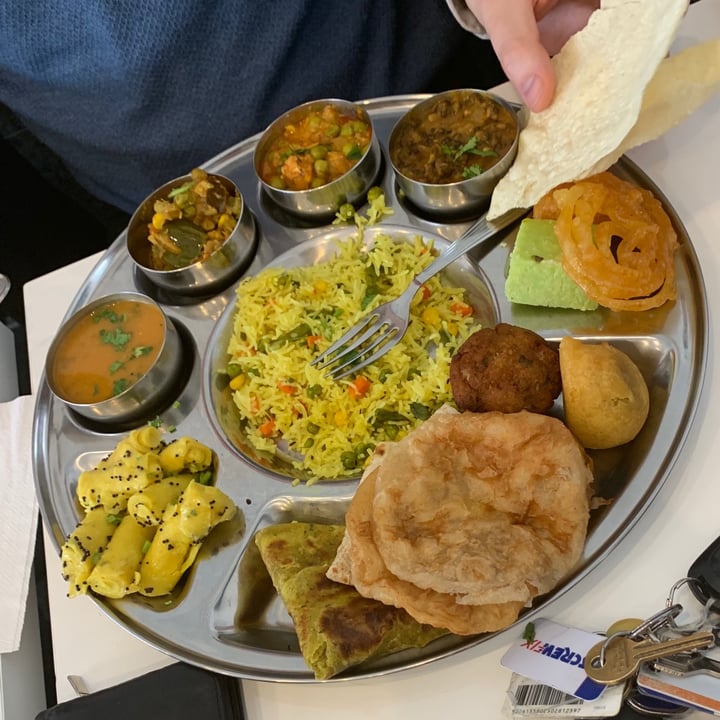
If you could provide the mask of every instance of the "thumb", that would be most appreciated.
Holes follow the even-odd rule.
[[[554,96],[556,85],[554,71],[548,54],[541,43],[536,19],[530,2],[514,2],[510,0],[500,0],[500,2],[472,3],[478,5],[477,13],[490,39],[496,54],[508,78],[529,108],[537,113],[549,106]]]

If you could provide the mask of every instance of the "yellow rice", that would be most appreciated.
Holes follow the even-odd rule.
[[[399,295],[418,272],[430,263],[436,251],[418,235],[413,242],[398,242],[381,233],[368,250],[360,235],[339,244],[334,258],[312,266],[289,269],[270,268],[242,282],[237,289],[237,310],[228,350],[234,400],[251,443],[261,451],[275,452],[280,444],[296,458],[293,465],[310,480],[339,479],[358,474],[377,443],[400,438],[451,397],[448,380],[450,360],[456,349],[475,328],[472,315],[462,315],[463,289],[444,285],[439,275],[426,282],[427,292],[418,292],[412,304],[410,326],[401,342],[381,359],[358,373],[371,382],[368,391],[361,398],[352,397],[354,376],[338,381],[328,379],[309,362],[372,308]],[[373,273],[380,276],[381,291],[367,304],[368,276],[371,291],[376,284]],[[309,325],[309,335],[301,324]]]

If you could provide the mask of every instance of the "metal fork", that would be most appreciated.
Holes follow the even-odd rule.
[[[526,213],[524,208],[510,211],[491,222],[484,215],[451,244],[426,268],[415,276],[406,290],[395,299],[379,306],[366,315],[322,353],[312,360],[311,365],[329,369],[326,375],[337,380],[356,372],[379,359],[400,341],[408,328],[411,302],[417,292],[425,282],[472,249],[482,244],[486,245],[484,255],[494,244],[490,242],[502,231]]]

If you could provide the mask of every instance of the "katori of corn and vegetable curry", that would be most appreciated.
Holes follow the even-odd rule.
[[[157,270],[174,270],[205,260],[222,247],[235,228],[242,210],[242,199],[239,194],[232,194],[220,180],[199,168],[194,168],[186,182],[170,190],[167,197],[156,200],[153,207],[153,214],[148,225],[148,239],[152,246],[151,257],[152,266]]]

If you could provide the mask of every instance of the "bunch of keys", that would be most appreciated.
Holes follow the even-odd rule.
[[[686,577],[676,583],[671,590],[664,609],[630,629],[612,632],[588,651],[584,660],[585,671],[589,678],[604,685],[615,685],[633,678],[626,697],[626,704],[643,714],[667,717],[695,708],[720,714],[720,661],[706,655],[707,649],[720,645],[720,625],[710,619],[711,613],[720,614],[720,536],[692,564]],[[704,609],[703,617],[691,626],[679,626],[675,620],[683,609],[682,605],[674,603],[674,592],[685,583]]]
[[[702,631],[668,640],[659,640],[651,636],[653,632],[663,627],[682,610],[681,606],[675,605],[660,612],[630,631],[620,631],[593,646],[586,655],[584,661],[585,673],[593,680],[604,685],[611,685],[623,682],[635,674],[642,663],[656,660],[684,652],[707,648],[714,644],[715,637],[712,631]]]

